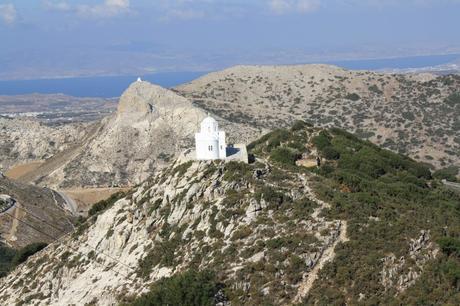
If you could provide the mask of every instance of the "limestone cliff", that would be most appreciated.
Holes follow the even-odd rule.
[[[206,112],[195,106],[187,99],[178,95],[172,91],[144,81],[139,81],[130,85],[120,99],[117,113],[102,120],[100,124],[94,125],[92,130],[87,132],[82,142],[61,154],[53,156],[36,170],[24,179],[42,185],[61,187],[72,187],[81,186],[85,187],[120,186],[134,185],[141,182],[168,163],[184,150],[194,146],[193,137],[202,119],[206,116]],[[222,125],[229,133],[237,136],[237,140],[246,141],[259,133],[256,129],[240,124],[233,124],[223,120]]]
[[[10,119],[10,118],[0,117],[0,170],[5,171],[13,166],[39,160],[44,160],[64,151],[82,139],[86,133],[87,124],[67,124],[59,127],[53,126],[49,126],[31,119],[23,118]]]

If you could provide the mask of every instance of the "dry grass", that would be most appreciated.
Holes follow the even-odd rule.
[[[43,164],[43,161],[35,161],[29,163],[21,164],[14,166],[8,170],[5,174],[8,177],[12,179],[19,179],[28,173],[29,173],[33,171]]]
[[[131,188],[74,188],[70,189],[62,190],[66,194],[74,200],[78,205],[78,210],[86,212],[90,209],[92,205],[98,202],[106,199],[110,197],[111,195],[121,191],[127,191]]]

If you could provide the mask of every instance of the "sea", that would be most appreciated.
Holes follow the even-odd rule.
[[[17,95],[37,93],[46,94],[62,93],[63,94],[78,97],[101,97],[106,98],[119,97],[122,93],[130,84],[136,80],[138,76],[100,76],[98,77],[83,77],[52,79],[22,80],[0,81],[0,95]],[[347,69],[356,70],[410,69],[414,69],[437,66],[447,64],[460,58],[460,54],[417,56],[386,59],[377,59],[334,61],[324,62],[327,64],[333,64]],[[165,72],[141,76],[143,80],[151,82],[167,88],[172,87],[189,82],[210,72],[211,71],[203,71],[199,72]]]

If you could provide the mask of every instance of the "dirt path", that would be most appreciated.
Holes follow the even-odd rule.
[[[19,223],[18,219],[22,220],[26,213],[20,209],[17,209],[15,206],[14,209],[14,218],[9,217],[12,219],[12,225],[10,229],[10,230],[6,236],[6,240],[10,242],[14,242],[17,241],[17,236],[16,236]],[[17,202],[16,205],[19,205]]]
[[[63,151],[57,153],[34,169],[28,172],[20,177],[20,181],[26,183],[32,183],[40,178],[48,175],[68,162],[78,156],[84,148],[84,144],[90,142],[93,138],[97,136],[97,131],[102,127],[98,124],[95,124],[89,129],[87,134],[82,140],[71,145]]]
[[[301,302],[303,298],[305,298],[311,289],[314,283],[318,278],[319,273],[325,264],[333,260],[335,256],[335,249],[338,244],[348,241],[347,234],[347,221],[339,221],[337,229],[339,233],[335,240],[330,246],[323,250],[321,255],[314,267],[308,274],[308,276],[304,279],[299,287],[298,292],[296,296],[293,301],[295,303]],[[319,204],[319,207],[315,209],[312,215],[312,218],[317,221],[322,221],[325,219],[319,216],[323,209],[331,207],[329,204],[319,199],[314,193],[309,185],[305,176],[299,176],[303,183],[306,191],[309,195],[310,199]]]
[[[442,181],[444,185],[451,189],[458,191],[460,191],[460,184],[458,183],[451,182],[444,180]]]

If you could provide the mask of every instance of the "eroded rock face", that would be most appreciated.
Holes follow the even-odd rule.
[[[27,299],[35,305],[63,305],[93,303],[100,305],[115,305],[122,296],[142,294],[151,283],[161,278],[185,271],[193,266],[202,269],[209,268],[219,273],[221,280],[250,304],[257,304],[256,297],[266,295],[277,304],[286,304],[308,292],[308,283],[314,280],[315,266],[322,265],[333,256],[331,252],[345,229],[338,220],[327,220],[318,215],[327,204],[312,198],[307,177],[292,175],[288,181],[273,186],[271,180],[277,179],[268,173],[262,174],[256,179],[252,177],[253,169],[248,170],[245,176],[222,163],[195,162],[169,167],[147,181],[125,198],[119,200],[109,209],[84,225],[76,234],[50,246],[4,279],[0,280],[0,304],[7,305]],[[265,272],[267,282],[262,289],[257,282],[257,267],[272,267]],[[295,200],[290,198],[293,190],[302,196]],[[241,190],[239,194],[235,195],[235,189]],[[284,197],[282,204],[277,197]],[[269,189],[274,190],[276,194],[269,193]],[[28,291],[22,294],[27,285]]]
[[[186,99],[171,91],[146,82],[134,82],[121,97],[117,113],[103,120],[99,129],[89,136],[83,144],[68,154],[60,165],[39,179],[38,184],[61,187],[88,186],[105,186],[134,185],[144,180],[160,167],[182,150],[192,145],[193,134],[197,129],[201,120],[205,117],[206,113],[195,107]]]
[[[68,124],[57,127],[47,126],[37,121],[25,118],[10,119],[0,117],[0,170],[6,171],[12,166],[38,160],[43,160],[64,151],[73,144],[84,138],[86,132],[87,124]]]
[[[139,81],[130,85],[120,99],[117,113],[93,124],[67,125],[58,128],[45,126],[32,120],[15,120],[0,118],[0,140],[3,140],[0,150],[2,157],[0,161],[0,169],[31,161],[46,160],[43,164],[20,179],[25,182],[57,188],[120,186],[128,186],[138,184],[173,160],[183,151],[194,147],[194,134],[199,128],[199,124],[206,115],[206,111],[193,105],[189,100],[172,91],[144,81]],[[243,124],[234,123],[224,120],[218,120],[229,135],[229,142],[240,143],[248,143],[260,135],[262,131]]]
[[[411,239],[407,255],[399,258],[392,254],[382,259],[383,264],[383,268],[380,274],[381,276],[381,284],[384,286],[385,290],[395,289],[399,293],[403,292],[409,287],[413,285],[420,276],[426,263],[437,256],[439,251],[435,245],[430,239],[430,233],[426,231],[422,231],[417,239]]]
[[[5,194],[0,194],[0,213],[4,212],[11,208],[16,202],[16,200],[10,196]]]

